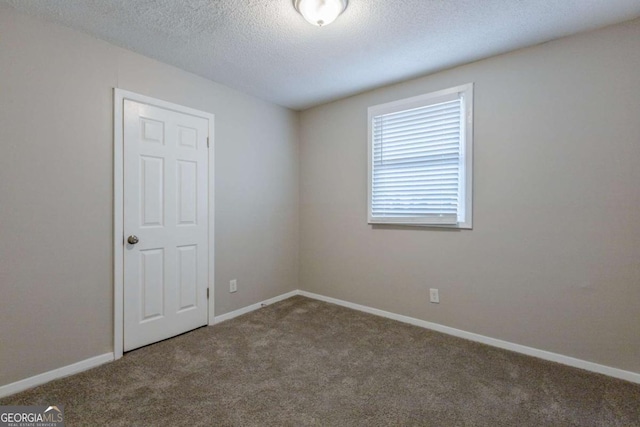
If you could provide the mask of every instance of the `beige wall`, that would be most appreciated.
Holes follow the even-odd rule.
[[[92,37],[0,7],[0,386],[21,379],[112,351],[113,307],[112,273],[113,145],[112,91],[115,86],[215,114],[216,248],[215,307],[218,315],[298,288],[298,119],[296,114],[180,70],[99,41]],[[238,293],[228,294],[228,281],[238,278]]]
[[[301,115],[300,252],[300,286],[305,290],[457,328],[630,371],[640,372],[640,113],[640,19],[636,21],[514,52],[307,110]],[[366,161],[367,107],[474,81],[475,87],[474,230],[464,231],[369,226],[366,222]],[[440,288],[440,305],[428,304],[429,287]]]

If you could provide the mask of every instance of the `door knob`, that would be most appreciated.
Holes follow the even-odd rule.
[[[138,237],[134,235],[132,235],[128,237],[127,242],[130,244],[134,245],[138,243],[139,241]]]

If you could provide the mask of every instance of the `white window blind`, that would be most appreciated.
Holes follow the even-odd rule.
[[[369,112],[370,140],[370,167],[369,222],[427,225],[456,225],[467,222],[466,212],[471,210],[467,203],[467,162],[466,155],[470,155],[470,148],[466,144],[468,136],[466,113],[469,108],[465,103],[465,90],[469,85],[371,108]]]

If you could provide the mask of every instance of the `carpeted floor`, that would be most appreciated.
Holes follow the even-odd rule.
[[[202,328],[181,336],[131,352],[118,361],[0,400],[0,405],[64,404],[67,425],[162,426],[292,426],[314,425],[331,426],[640,426],[640,386],[452,337],[420,328],[302,297],[295,297],[212,327]]]

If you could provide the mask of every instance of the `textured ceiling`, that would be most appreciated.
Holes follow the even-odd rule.
[[[640,16],[640,0],[350,0],[347,10],[331,25],[321,28],[310,25],[296,12],[289,0],[0,0],[25,13],[42,17],[86,32],[112,43],[143,54],[261,98],[294,109],[302,109],[373,88],[575,33],[631,19]]]

